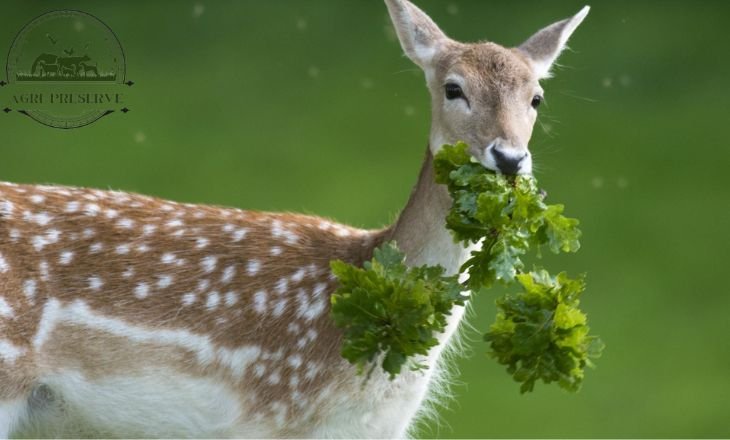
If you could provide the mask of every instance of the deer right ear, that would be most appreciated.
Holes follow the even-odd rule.
[[[427,14],[407,0],[385,0],[391,18],[402,47],[408,57],[415,63],[424,69],[428,66],[435,55],[448,38]]]

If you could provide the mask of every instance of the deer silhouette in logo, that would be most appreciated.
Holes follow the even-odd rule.
[[[71,76],[78,76],[81,70],[86,71],[86,68],[80,65],[92,59],[87,55],[72,57],[57,56],[57,55],[45,53],[38,56],[33,63],[31,69],[31,74],[39,76],[48,76],[52,72],[57,72],[58,75]],[[96,70],[95,66],[89,66],[94,68]]]

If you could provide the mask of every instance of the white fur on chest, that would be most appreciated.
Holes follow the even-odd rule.
[[[456,332],[465,312],[465,308],[459,306],[452,308],[452,313],[447,319],[447,326],[444,332],[438,335],[440,344],[432,349],[423,361],[430,368],[421,372],[405,372],[395,380],[391,381],[385,374],[374,374],[357,400],[344,395],[338,408],[331,416],[328,423],[324,424],[312,433],[312,437],[385,438],[404,438],[420,410],[424,410],[424,402],[428,400],[438,401],[448,384],[442,383],[447,380],[443,376],[448,367],[440,364],[442,355]],[[480,243],[466,248],[454,243],[449,231],[442,230],[427,239],[428,247],[416,258],[409,261],[410,265],[442,265],[450,275],[456,273],[473,251],[480,248]],[[359,383],[361,378],[351,377],[352,382]]]

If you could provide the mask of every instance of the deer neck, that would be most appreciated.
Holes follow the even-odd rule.
[[[391,239],[397,242],[398,246],[406,255],[408,264],[412,266],[425,265],[440,265],[444,267],[449,275],[456,273],[463,262],[467,251],[463,246],[454,242],[450,232],[446,229],[445,218],[452,204],[452,199],[445,186],[435,182],[435,176],[432,151],[428,147],[419,176],[418,181],[412,192],[409,200],[392,229]]]

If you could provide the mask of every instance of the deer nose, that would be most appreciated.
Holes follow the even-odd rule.
[[[528,158],[529,153],[523,152],[512,154],[503,151],[498,148],[498,146],[494,146],[491,150],[495,162],[500,171],[504,174],[513,175],[518,173],[524,160]]]

